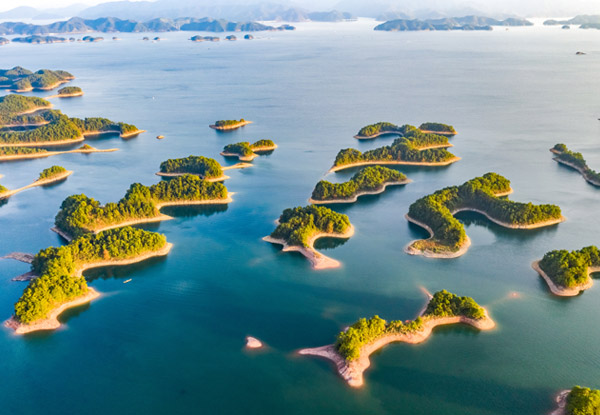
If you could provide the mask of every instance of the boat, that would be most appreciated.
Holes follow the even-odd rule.
[[[123,280],[123,284],[124,284],[128,283],[132,281],[132,279],[128,279],[124,281]]]
[[[159,135],[155,138],[159,139],[163,139],[165,137],[163,135]]]

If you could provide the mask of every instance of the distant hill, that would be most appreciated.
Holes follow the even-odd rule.
[[[375,27],[374,30],[381,31],[398,31],[449,30],[492,30],[492,26],[530,26],[534,24],[524,19],[510,18],[503,20],[497,20],[489,17],[473,16],[466,16],[464,17],[457,17],[449,18],[420,20],[416,19],[411,20],[407,19],[398,19],[385,22]]]
[[[176,19],[158,18],[143,23],[130,20],[123,20],[116,18],[111,18],[85,19],[76,17],[65,21],[56,22],[46,25],[39,25],[15,22],[0,23],[0,35],[44,35],[54,33],[114,32],[157,32],[180,31],[204,31],[211,32],[294,30],[293,26],[277,27],[270,26],[255,22],[231,22],[223,19],[201,18],[180,18]]]
[[[567,20],[548,20],[544,21],[543,25],[580,25],[581,28],[598,28],[600,25],[600,15],[578,15],[571,19]]]

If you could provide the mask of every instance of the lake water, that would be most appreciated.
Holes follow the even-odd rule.
[[[105,203],[120,200],[131,183],[156,184],[159,163],[168,158],[202,154],[230,165],[219,154],[225,144],[271,138],[280,146],[273,154],[255,159],[253,168],[230,171],[226,187],[236,195],[228,208],[180,208],[164,210],[176,219],[143,228],[164,233],[175,246],[167,258],[89,273],[90,284],[104,295],[90,305],[63,314],[64,327],[54,332],[17,337],[5,329],[0,336],[0,369],[5,380],[0,395],[3,414],[198,414],[542,414],[551,411],[556,392],[577,384],[598,388],[600,330],[591,322],[600,314],[599,283],[577,298],[556,299],[529,264],[551,249],[575,249],[598,243],[600,190],[586,183],[578,173],[554,163],[548,149],[560,141],[583,153],[592,168],[600,169],[599,31],[540,27],[480,32],[375,33],[372,22],[335,24],[299,24],[297,32],[257,33],[254,41],[195,43],[186,40],[195,33],[161,33],[162,42],[142,42],[143,34],[118,34],[123,40],[90,44],[8,45],[1,47],[0,67],[65,69],[73,73],[85,97],[52,102],[69,116],[100,116],[131,123],[149,131],[133,139],[107,138],[88,142],[99,148],[119,147],[118,153],[74,155],[0,164],[1,183],[10,189],[31,183],[42,169],[57,163],[75,172],[66,182],[17,194],[0,208],[0,254],[16,251],[33,252],[62,242],[50,229],[63,198],[82,192]],[[451,140],[461,161],[445,168],[400,168],[414,182],[336,209],[348,215],[357,233],[344,244],[318,243],[328,255],[344,263],[338,270],[314,271],[303,257],[261,241],[283,209],[306,204],[314,185],[323,178],[340,148],[355,147],[363,150],[389,144],[393,137],[360,144],[352,137],[361,126],[378,121],[416,124],[437,121],[453,124],[460,133]],[[473,245],[465,256],[448,261],[405,255],[403,246],[427,233],[404,220],[411,202],[444,186],[459,184],[490,171],[498,172],[513,181],[513,200],[559,204],[568,220],[558,226],[534,231],[505,230],[474,214],[460,214]],[[421,287],[467,295],[486,307],[499,327],[489,333],[458,326],[439,329],[422,345],[393,344],[372,357],[362,390],[350,389],[327,362],[295,355],[298,349],[332,343],[340,329],[360,318],[377,314],[386,319],[412,319],[425,302]],[[0,263],[0,315],[7,319],[25,286],[9,279],[29,270],[26,264],[3,259]],[[243,117],[255,123],[232,133],[219,133],[207,127],[216,120]],[[244,351],[244,337],[252,334],[269,345],[264,351]],[[327,176],[328,180],[344,181],[353,171]]]

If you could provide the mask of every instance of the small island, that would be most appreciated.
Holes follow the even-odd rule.
[[[0,162],[18,160],[39,158],[43,158],[62,154],[77,153],[87,154],[113,152],[118,151],[118,148],[106,149],[97,149],[87,144],[85,144],[77,149],[65,151],[49,151],[45,149],[33,147],[0,147]]]
[[[424,311],[415,320],[404,322],[400,320],[388,322],[376,315],[369,319],[362,318],[338,335],[336,343],[316,348],[303,349],[297,352],[301,355],[310,355],[324,358],[332,361],[336,366],[338,372],[349,386],[356,388],[364,385],[363,373],[370,365],[369,356],[390,343],[401,342],[416,344],[425,341],[431,334],[434,328],[441,325],[456,324],[460,323],[469,325],[481,330],[489,330],[495,327],[495,323],[488,315],[486,310],[469,297],[460,297],[445,290],[434,293],[430,299]]]
[[[348,203],[355,203],[360,196],[378,194],[384,192],[387,186],[396,185],[403,185],[410,182],[404,174],[398,171],[381,166],[370,166],[362,169],[353,176],[349,181],[342,183],[333,183],[323,180],[318,183],[312,193],[309,203],[315,204]]]
[[[409,211],[406,216],[407,220],[427,230],[431,235],[429,239],[412,241],[405,249],[408,254],[415,255],[421,255],[433,258],[455,258],[464,254],[468,250],[470,243],[463,226],[454,216],[457,212],[466,211],[477,212],[498,225],[513,229],[531,229],[554,225],[564,221],[560,208],[554,204],[534,205],[530,203],[517,203],[501,197],[512,193],[509,180],[495,173],[487,173],[482,177],[478,177],[468,181],[462,185],[445,188],[418,200],[410,206]]]
[[[31,35],[24,37],[16,37],[12,39],[12,42],[19,43],[40,44],[63,43],[67,42],[66,38],[54,36],[47,36]]]
[[[254,337],[250,336],[247,336],[246,339],[246,346],[245,344],[246,349],[259,349],[264,347],[264,344],[259,340]]]
[[[579,171],[586,181],[595,186],[600,187],[600,173],[589,168],[586,161],[581,153],[570,151],[565,144],[556,144],[550,151],[556,155],[553,159],[557,162]]]
[[[44,91],[51,90],[76,78],[68,72],[61,70],[52,70],[44,69],[34,72],[19,66],[9,69],[0,69],[0,88],[9,89],[18,92],[28,92],[34,90],[40,90]]]
[[[13,317],[5,322],[6,326],[14,330],[16,334],[23,334],[41,330],[52,330],[61,326],[57,318],[64,310],[86,303],[100,295],[88,285],[82,274],[86,269],[137,263],[152,257],[167,255],[171,248],[164,235],[133,228],[125,228],[108,230],[97,235],[87,234],[59,248],[50,247],[39,252],[33,259],[31,272],[39,276],[31,281],[15,305]]]
[[[576,296],[588,289],[593,285],[593,281],[589,274],[600,272],[600,250],[595,246],[589,246],[577,251],[557,250],[551,251],[545,254],[542,260],[533,262],[532,266],[547,283],[552,293],[558,296]]]
[[[431,123],[433,122],[424,123],[418,128],[414,126],[407,124],[400,126],[387,122],[379,122],[379,123],[368,125],[360,129],[355,138],[361,140],[369,140],[384,135],[396,135],[405,136],[410,132],[420,131],[424,133],[452,136],[456,135],[457,133],[454,128],[450,125],[439,123]]]
[[[340,214],[326,207],[310,205],[305,207],[298,207],[291,209],[285,209],[278,220],[276,229],[270,235],[263,238],[264,241],[276,244],[283,245],[283,252],[295,251],[300,253],[311,262],[313,269],[319,270],[324,269],[341,267],[340,262],[323,255],[314,249],[314,241],[323,237],[341,238],[345,239],[350,238],[354,233],[354,229],[347,215]]]
[[[410,165],[433,166],[446,166],[461,159],[445,149],[452,146],[448,141],[448,137],[444,135],[425,133],[417,129],[407,130],[402,137],[395,139],[391,145],[370,150],[363,153],[358,150],[350,148],[340,150],[329,173],[359,166],[372,165]]]
[[[205,36],[195,35],[190,38],[191,41],[196,42],[202,42],[207,41],[216,42],[220,41],[220,38],[215,36]]]
[[[227,157],[237,157],[241,161],[252,161],[262,153],[269,152],[275,150],[278,146],[271,140],[260,140],[252,144],[248,142],[242,142],[226,145],[220,155]]]
[[[231,196],[223,184],[216,182],[208,182],[194,175],[185,175],[171,180],[163,181],[149,187],[136,183],[132,184],[124,197],[117,203],[109,203],[103,206],[97,201],[83,194],[69,196],[62,203],[60,209],[55,218],[55,226],[53,230],[68,240],[92,233],[98,233],[109,229],[137,224],[155,222],[171,219],[171,217],[160,213],[160,209],[166,206],[224,204],[232,202]]]
[[[80,87],[72,86],[67,86],[69,87],[64,87],[58,90],[56,96],[60,98],[64,98],[77,97],[83,96],[83,91]]]
[[[195,156],[191,155],[185,158],[175,159],[169,159],[161,163],[160,167],[160,171],[155,174],[165,177],[176,177],[188,174],[193,174],[198,176],[205,180],[210,182],[223,181],[230,178],[224,174],[224,170],[248,168],[253,164],[243,163],[238,163],[232,166],[223,167],[214,159],[201,156]]]
[[[420,130],[425,133],[432,133],[436,134],[443,135],[453,136],[457,134],[455,128],[451,125],[441,123],[431,122],[425,122],[427,123],[422,123],[419,127]]]
[[[557,409],[553,411],[550,415],[595,415],[600,414],[600,390],[594,390],[587,387],[575,386],[570,390],[564,390],[559,393],[556,398]]]
[[[43,170],[40,174],[37,180],[32,183],[28,185],[14,190],[10,190],[0,184],[0,200],[8,198],[18,193],[31,188],[55,183],[64,180],[74,172],[67,170],[63,167],[59,166],[53,166]]]
[[[211,128],[216,130],[225,131],[235,130],[244,126],[252,123],[252,121],[248,121],[243,118],[239,120],[220,120],[215,122],[215,124],[208,126]]]

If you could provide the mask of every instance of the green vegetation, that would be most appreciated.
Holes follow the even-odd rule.
[[[386,146],[371,150],[362,153],[358,150],[350,148],[341,150],[336,157],[333,167],[363,162],[389,162],[400,161],[404,162],[437,163],[444,162],[454,158],[455,156],[443,148],[427,148],[430,147],[448,145],[448,137],[429,133],[424,133],[418,130],[408,130],[404,136],[396,139],[390,146]]]
[[[71,120],[77,127],[80,130],[85,134],[101,133],[106,132],[115,132],[124,135],[139,131],[139,129],[134,125],[118,122],[114,122],[105,118],[94,117],[82,119],[72,118]]]
[[[360,192],[369,191],[375,191],[381,189],[384,184],[392,182],[397,182],[406,180],[406,176],[399,171],[380,166],[370,166],[359,170],[349,181],[342,183],[333,183],[323,180],[318,183],[312,193],[312,199],[322,201],[336,199],[348,199]]]
[[[3,193],[7,192],[8,190],[7,188],[2,185],[0,185],[0,194]]]
[[[157,184],[148,187],[138,183],[132,184],[124,197],[117,203],[109,203],[102,207],[98,201],[83,194],[70,196],[63,201],[60,209],[55,218],[55,226],[72,236],[77,237],[101,228],[133,220],[155,217],[159,215],[157,204],[166,202],[219,200],[227,198],[228,193],[226,187],[220,183],[207,182],[193,175],[185,175],[166,181],[162,181]]]
[[[453,126],[445,124],[432,122],[427,122],[420,125],[419,128],[421,130],[436,132],[441,133],[445,133],[456,134],[456,131]]]
[[[410,125],[398,126],[394,124],[387,122],[381,122],[369,125],[368,125],[360,129],[357,136],[364,137],[370,137],[383,133],[381,132],[392,133],[396,133],[402,135],[411,130],[416,129],[416,127]]]
[[[595,246],[589,246],[577,251],[557,250],[547,252],[539,263],[540,267],[555,284],[562,287],[571,288],[585,284],[588,280],[589,276],[589,267],[600,267],[600,250]]]
[[[34,73],[24,68],[18,66],[11,69],[0,70],[0,88],[6,88],[21,91],[25,91],[35,89],[42,89],[44,90],[51,89],[61,83],[63,83],[74,78],[70,73],[60,70],[54,71],[46,69],[39,70]]]
[[[189,157],[185,158],[167,160],[161,163],[160,168],[160,172],[165,173],[186,173],[199,175],[206,179],[218,178],[224,175],[220,164],[214,159],[201,156],[196,156],[190,155]]]
[[[69,95],[80,94],[84,91],[79,87],[73,86],[67,86],[69,87],[64,87],[58,90],[57,92],[59,96],[64,95]]]
[[[255,150],[266,147],[275,147],[275,143],[271,140],[265,139],[261,139],[263,140],[259,140],[252,144],[251,147],[254,151]]]
[[[31,130],[19,131],[4,131],[0,132],[0,144],[37,143],[70,140],[76,140],[82,137],[82,132],[72,120],[58,111],[51,111],[59,114],[58,120]]]
[[[0,156],[24,155],[33,154],[46,153],[49,152],[45,149],[36,148],[32,147],[0,147]]]
[[[351,226],[349,219],[346,215],[338,213],[324,206],[310,206],[285,209],[279,219],[279,224],[275,230],[271,233],[271,237],[278,239],[282,239],[289,245],[293,245],[306,247],[309,246],[309,239],[316,233],[333,233],[342,234],[348,230]]]
[[[40,174],[38,180],[50,179],[51,178],[64,173],[67,171],[64,167],[55,165],[49,168],[43,170]]]
[[[595,390],[578,386],[574,386],[569,393],[566,400],[565,415],[600,415],[600,390]]]
[[[159,250],[165,246],[167,240],[163,235],[134,228],[127,228],[108,230],[97,235],[85,235],[73,241],[67,245],[56,248],[50,247],[39,252],[34,258],[31,270],[41,277],[30,282],[21,297],[15,305],[15,316],[18,321],[25,324],[46,318],[50,311],[63,303],[86,293],[88,289],[85,278],[75,276],[76,272],[85,264],[110,260],[129,259],[151,252]]]
[[[453,216],[453,212],[462,209],[477,209],[485,212],[491,217],[501,222],[513,225],[529,225],[561,218],[561,209],[555,205],[534,205],[530,203],[520,203],[500,198],[495,195],[510,192],[510,181],[495,173],[487,173],[486,175],[472,179],[460,186],[448,187],[418,200],[410,206],[408,215],[413,219],[429,226],[433,231],[434,235],[430,240],[415,241],[411,247],[423,251],[428,250],[434,252],[454,252],[460,249],[466,239],[466,235],[463,225]]]
[[[19,114],[38,108],[47,107],[48,109],[51,105],[50,102],[38,97],[30,97],[13,94],[10,94],[5,96],[0,97],[0,125],[5,125],[19,123],[23,123],[23,121],[27,121],[27,117],[22,116]]]
[[[238,121],[239,120],[219,120],[215,122],[215,126],[218,127],[232,127],[242,123],[244,123],[246,122],[243,118]]]
[[[581,170],[581,172],[588,181],[595,185],[600,186],[600,172],[597,172],[588,167],[587,163],[582,154],[578,152],[574,152],[569,150],[565,144],[556,144],[552,150],[556,155],[556,159],[572,165],[576,168]]]
[[[275,143],[271,140],[260,140],[252,144],[248,142],[242,142],[226,145],[223,150],[224,153],[229,153],[237,155],[244,157],[248,157],[253,155],[255,150],[258,149],[259,152],[261,148],[270,147],[274,147]]]
[[[415,333],[422,330],[424,321],[431,318],[442,317],[462,316],[477,320],[485,317],[485,311],[471,297],[461,297],[444,290],[434,294],[422,316],[418,317],[414,321],[404,322],[400,320],[387,322],[376,315],[369,319],[363,318],[338,335],[336,345],[338,352],[348,361],[357,360],[360,356],[361,348],[383,336],[387,335]]]

